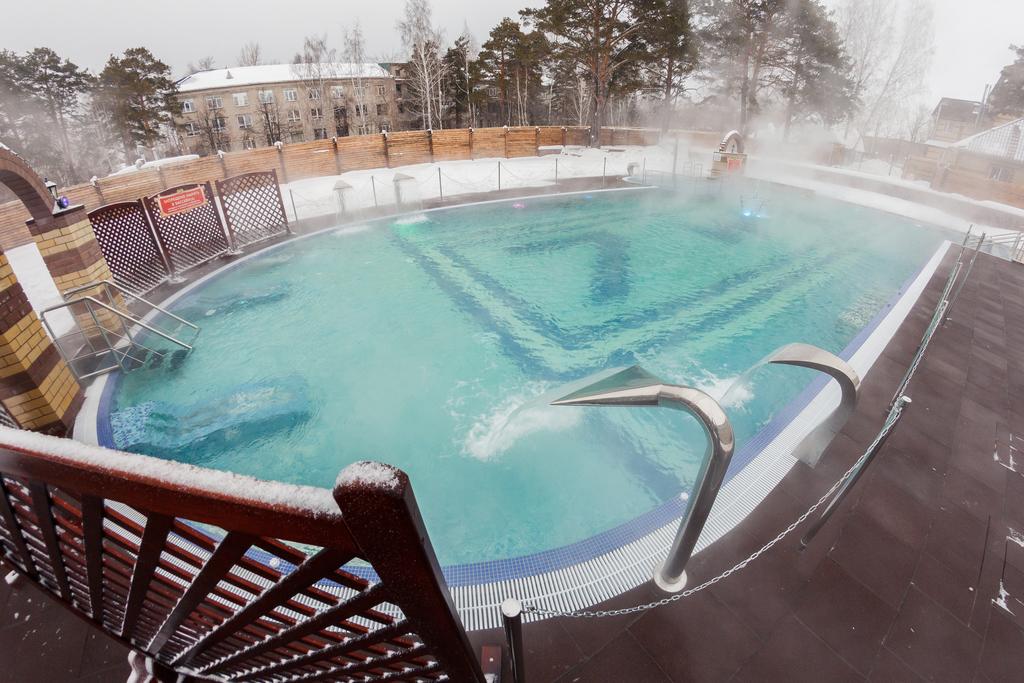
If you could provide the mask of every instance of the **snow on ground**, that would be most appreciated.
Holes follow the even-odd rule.
[[[808,169],[825,168],[811,164],[788,162],[779,164],[769,160],[751,158],[748,163],[746,173],[747,177],[786,184],[791,186],[814,191],[820,195],[857,204],[965,233],[973,226],[973,234],[987,233],[991,237],[1007,234],[1014,234],[1018,231],[983,224],[955,216],[946,211],[917,202],[875,192],[839,185],[831,182],[809,178],[797,169],[787,170],[787,165]],[[893,178],[880,178],[875,175],[840,168],[827,168],[828,171],[846,175],[863,176],[895,186],[911,187],[947,198],[954,197],[967,203],[988,208],[993,208],[1024,217],[1024,210],[1010,206],[931,190],[926,183]]]
[[[341,191],[347,211],[396,204],[396,176],[409,176],[398,182],[403,204],[463,194],[495,191],[501,189],[547,187],[555,184],[556,170],[558,180],[587,177],[621,177],[627,175],[631,164],[636,164],[636,173],[641,173],[645,163],[648,170],[672,170],[672,148],[656,146],[627,146],[604,149],[567,146],[560,153],[539,157],[491,158],[418,164],[389,169],[383,168],[348,172],[343,174],[299,180],[282,186],[282,195],[291,219],[300,219],[339,213],[341,206],[335,186],[341,180],[352,187]],[[705,171],[710,167],[711,150],[696,153]],[[689,157],[689,151],[681,148],[678,163],[681,169]]]
[[[281,187],[289,217],[301,219],[341,213],[341,194],[345,211],[397,204],[395,176],[409,176],[398,183],[403,204],[452,195],[498,190],[499,163],[502,189],[552,186],[555,182],[556,160],[558,179],[628,176],[632,164],[634,174],[641,175],[643,171],[671,173],[674,149],[667,145],[598,148],[566,147],[557,155],[509,159],[497,158],[420,164],[391,169],[373,169],[296,181]],[[814,191],[824,196],[854,203],[966,233],[971,222],[934,207],[872,191],[853,188],[807,177],[808,172],[825,167],[807,162],[782,162],[750,157],[746,175],[751,178],[772,181]],[[864,170],[826,168],[829,172],[881,181],[894,186],[920,190],[947,198],[952,195],[930,189],[926,182],[884,176],[866,161]],[[713,151],[709,149],[688,149],[681,147],[675,162],[680,173],[689,162],[700,164],[706,177],[710,169]],[[995,208],[1024,217],[1024,209],[953,195],[965,202],[988,208]],[[1015,232],[1007,229],[975,223],[975,233],[986,232],[991,236]],[[352,188],[335,191],[338,180],[347,183]]]

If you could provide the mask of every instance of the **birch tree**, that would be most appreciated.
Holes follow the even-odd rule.
[[[396,23],[403,42],[408,53],[411,76],[408,82],[412,97],[409,102],[414,108],[414,113],[421,117],[425,128],[443,127],[442,117],[443,111],[444,64],[439,53],[442,40],[441,31],[433,26],[432,10],[428,0],[407,0],[403,18]]]

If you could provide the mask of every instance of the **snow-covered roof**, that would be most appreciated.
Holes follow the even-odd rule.
[[[1024,163],[1024,117],[1006,123],[966,138],[956,143],[954,147],[1018,162]]]
[[[317,74],[327,79],[362,78],[382,78],[389,77],[388,72],[377,63],[325,63],[320,65],[292,64],[274,64],[217,69],[200,72],[187,76],[178,82],[178,91],[184,93],[219,88],[246,87],[267,84],[307,80]]]

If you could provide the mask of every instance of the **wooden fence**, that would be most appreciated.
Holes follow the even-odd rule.
[[[154,659],[160,680],[171,680],[171,670],[223,681],[401,681],[442,680],[482,683],[484,679],[446,587],[406,474],[389,466],[369,462],[349,466],[332,491],[263,481],[0,427],[0,554],[16,572],[38,584],[64,606],[129,647]]]
[[[535,127],[456,129],[432,131],[406,131],[387,134],[344,137],[218,154],[143,170],[121,173],[59,190],[74,204],[82,204],[90,211],[106,204],[136,200],[180,185],[211,183],[247,173],[274,171],[283,183],[311,177],[340,174],[348,171],[400,166],[446,160],[463,160],[492,157],[508,158],[539,155],[540,147],[562,145],[590,145],[590,129],[586,127],[541,126]],[[19,201],[0,204],[0,247],[7,249],[32,241],[24,223],[30,217]],[[641,129],[603,128],[600,136],[602,145],[655,145],[662,135],[658,131]],[[716,142],[720,134],[672,130],[670,136],[700,144]]]

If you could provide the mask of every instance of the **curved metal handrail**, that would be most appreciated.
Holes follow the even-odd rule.
[[[813,345],[801,343],[792,343],[776,349],[767,359],[767,363],[803,367],[819,371],[828,375],[839,384],[841,391],[840,405],[794,448],[793,456],[812,466],[817,463],[827,446],[838,433],[855,410],[859,394],[860,380],[859,375],[846,361],[831,353]]]
[[[732,427],[725,413],[715,399],[698,389],[664,383],[638,366],[633,366],[553,402],[554,406],[626,406],[635,407],[654,406],[671,408],[689,413],[700,422],[708,439],[708,444],[702,466],[697,478],[696,493],[690,500],[666,559],[655,572],[654,582],[662,590],[673,593],[682,591],[686,584],[685,568],[706,522],[723,481],[734,451],[735,441]]]
[[[677,594],[686,587],[685,569],[706,523],[723,482],[735,449],[735,435],[728,417],[718,402],[708,394],[695,388],[665,383],[639,366],[631,366],[552,402],[555,406],[614,406],[637,407],[654,406],[671,408],[689,413],[699,421],[707,438],[707,446],[693,495],[682,518],[666,558],[656,571],[652,581],[663,591]],[[860,384],[859,376],[846,362],[833,354],[809,344],[795,343],[778,348],[768,356],[768,363],[800,366],[824,372],[839,383],[842,393],[841,404],[796,447],[797,456],[817,458],[850,416],[855,408]]]

